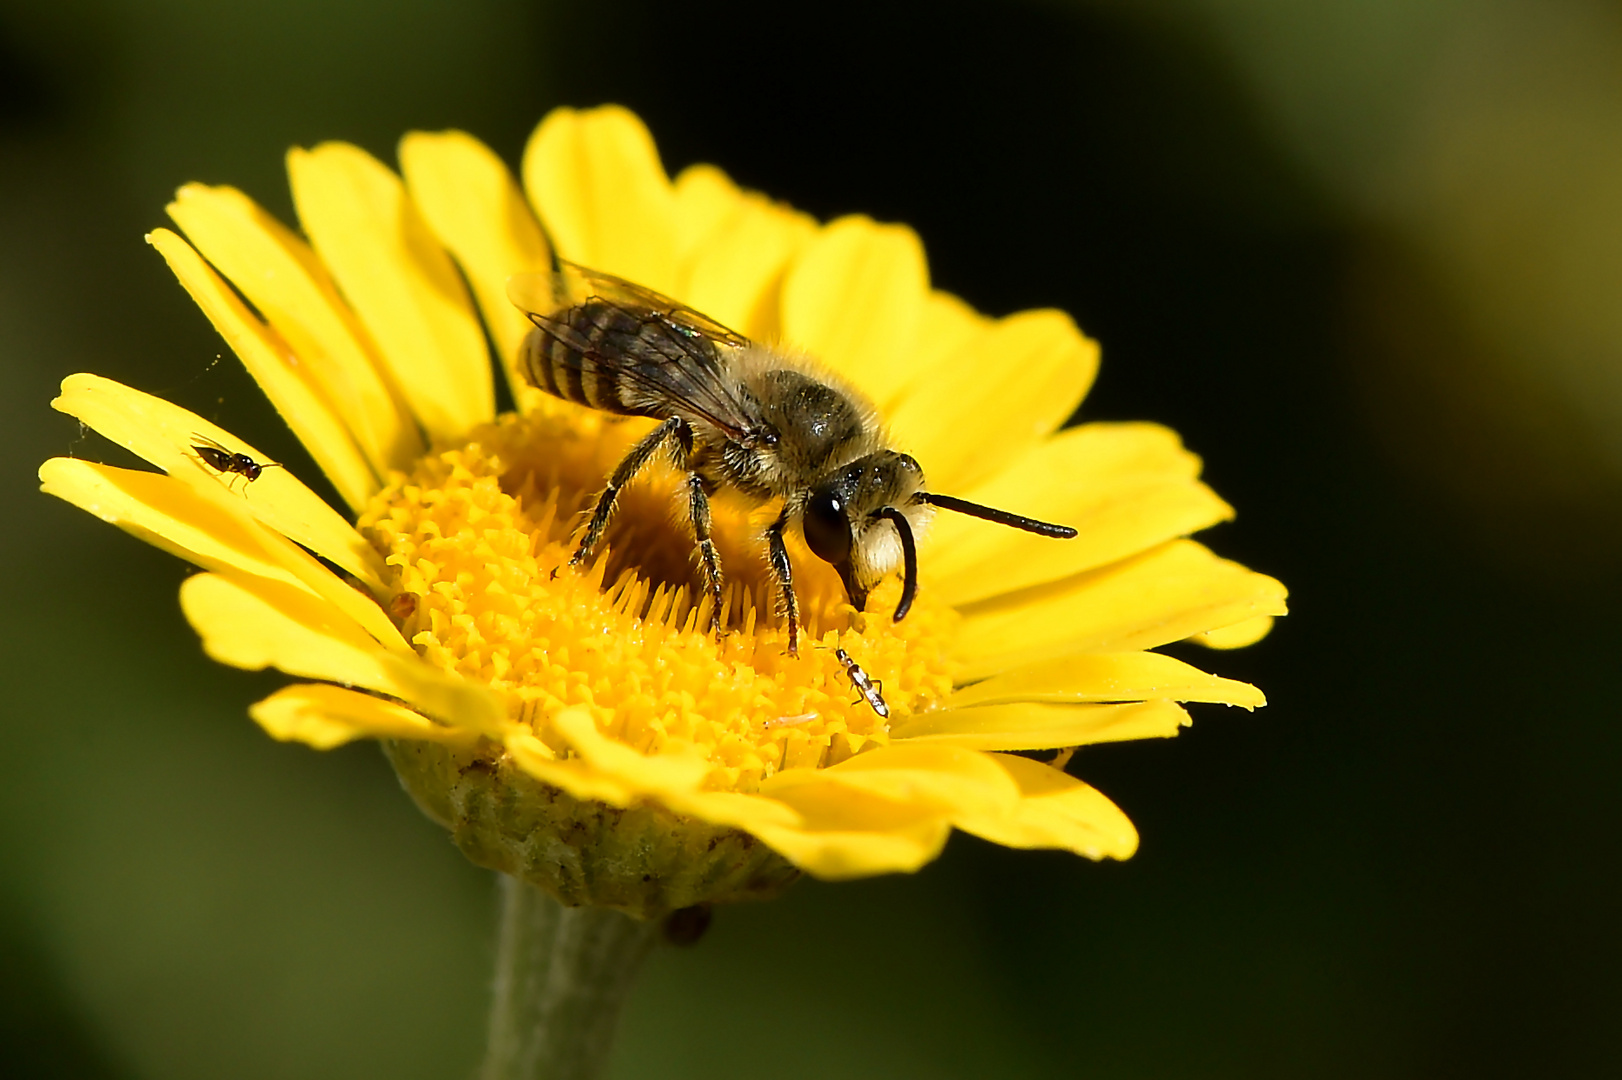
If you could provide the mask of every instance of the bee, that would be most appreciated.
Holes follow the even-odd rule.
[[[844,667],[846,675],[861,697],[857,700],[865,699],[877,715],[887,720],[889,716],[889,709],[882,695],[882,681],[873,681],[844,648],[840,647],[835,650],[836,657]]]
[[[660,423],[626,453],[599,495],[569,565],[588,561],[604,534],[621,492],[655,456],[665,452],[685,477],[686,498],[705,586],[712,598],[713,628],[719,632],[723,576],[712,534],[710,497],[725,487],[761,503],[781,498],[782,510],[764,532],[770,569],[787,629],[787,652],[798,654],[799,610],[784,533],[797,525],[810,551],[837,570],[852,606],[863,611],[871,588],[900,565],[904,585],[892,620],[903,620],[915,600],[918,581],[916,540],[938,508],[1055,538],[1073,538],[1077,531],[926,490],[924,473],[917,460],[888,446],[876,410],[862,395],[813,363],[755,342],[671,298],[616,277],[562,261],[553,275],[518,275],[509,281],[508,293],[534,324],[521,347],[521,367],[530,384],[557,397],[609,413],[654,418]],[[527,303],[539,286],[548,297],[577,297],[543,312]]]
[[[221,473],[243,476],[249,484],[258,479],[265,468],[280,467],[276,462],[257,462],[247,454],[231,451],[218,442],[200,434],[194,433],[194,443],[192,448],[207,465]]]

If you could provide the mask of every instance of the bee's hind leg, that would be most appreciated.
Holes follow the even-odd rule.
[[[712,538],[712,520],[710,506],[703,479],[695,472],[690,472],[687,478],[690,514],[700,556],[705,586],[712,599],[711,629],[719,634],[722,630],[723,579],[717,549]]]
[[[614,513],[619,493],[647,464],[662,447],[674,438],[689,443],[691,436],[684,421],[677,416],[665,420],[632,446],[616,467],[603,491],[599,495],[587,528],[574,554],[569,561],[569,566],[578,566],[589,558],[601,540]]]
[[[797,598],[793,586],[792,567],[783,537],[783,532],[788,522],[788,511],[786,507],[783,512],[766,532],[769,556],[768,563],[776,583],[787,625],[787,651],[790,656],[798,656],[799,612]]]

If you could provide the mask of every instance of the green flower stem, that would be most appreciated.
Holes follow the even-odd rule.
[[[659,936],[659,920],[639,921],[612,909],[589,907],[566,908],[540,889],[502,874],[502,910],[488,1048],[481,1080],[595,1080],[606,1067],[618,1018],[640,966]]]

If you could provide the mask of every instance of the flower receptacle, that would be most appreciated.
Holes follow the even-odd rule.
[[[449,829],[456,845],[470,861],[537,886],[568,906],[608,907],[642,919],[656,919],[696,904],[773,899],[801,875],[799,870],[749,833],[683,816],[649,801],[622,809],[575,797],[520,770],[492,746],[460,748],[422,741],[389,740],[382,744],[402,783],[425,813]]]

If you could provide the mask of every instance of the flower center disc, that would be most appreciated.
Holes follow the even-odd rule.
[[[702,751],[713,765],[705,787],[752,793],[762,779],[784,769],[826,767],[888,740],[887,722],[859,695],[834,650],[840,646],[878,683],[892,715],[932,708],[952,689],[947,655],[956,616],[923,591],[904,623],[889,619],[901,587],[893,578],[874,590],[868,615],[851,608],[835,573],[791,537],[790,548],[803,623],[799,657],[790,657],[764,555],[763,528],[777,513],[722,492],[714,502],[714,533],[726,582],[722,637],[709,630],[711,601],[699,584],[696,553],[679,478],[667,465],[652,466],[625,489],[603,545],[589,564],[570,568],[579,526],[612,469],[649,422],[619,420],[572,406],[552,403],[524,418],[509,414],[472,432],[464,445],[425,456],[376,496],[358,524],[398,572],[396,612],[406,635],[425,659],[488,685],[507,698],[510,717],[527,724],[560,757],[570,752],[548,720],[566,706],[588,706],[601,732],[646,754]]]

